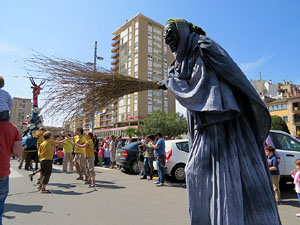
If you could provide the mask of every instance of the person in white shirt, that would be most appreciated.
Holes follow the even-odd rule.
[[[5,87],[4,86],[5,82],[4,83],[4,79],[1,75],[0,78],[0,121],[9,121],[9,111],[12,109],[13,103],[12,99],[9,93],[1,88]]]

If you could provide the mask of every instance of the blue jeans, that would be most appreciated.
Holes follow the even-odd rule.
[[[110,157],[105,157],[105,163],[106,167],[109,167],[110,165]]]
[[[8,176],[4,178],[0,178],[0,225],[2,225],[2,219],[4,208],[4,204],[9,191],[9,178]]]
[[[297,194],[299,202],[300,204],[300,193],[297,192]]]
[[[165,160],[166,156],[164,155],[162,156],[157,156],[156,159],[156,163],[158,171],[159,179],[159,181],[160,183],[164,183],[165,173]]]
[[[144,168],[144,174],[143,174],[146,178],[147,174],[147,169],[149,165],[150,171],[150,177],[153,177],[153,158],[151,157],[152,158],[145,157],[144,160],[144,166],[143,164]]]

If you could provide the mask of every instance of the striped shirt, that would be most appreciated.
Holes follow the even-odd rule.
[[[11,110],[13,105],[13,103],[12,99],[10,95],[7,91],[0,89],[0,112],[7,111]]]

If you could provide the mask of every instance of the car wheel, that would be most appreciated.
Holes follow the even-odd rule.
[[[183,164],[179,164],[175,166],[172,170],[171,174],[172,178],[176,180],[177,181],[184,181],[185,179],[185,165]]]
[[[130,172],[135,173],[139,173],[141,170],[140,166],[137,160],[135,160],[131,162],[130,167]]]

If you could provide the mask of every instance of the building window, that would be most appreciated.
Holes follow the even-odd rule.
[[[294,123],[300,123],[300,114],[295,114],[294,117]]]
[[[152,46],[152,40],[148,40],[148,46]]]
[[[157,28],[153,28],[153,32],[159,35],[162,35],[162,33],[161,29]]]
[[[288,122],[288,116],[283,116],[282,119],[286,122]]]
[[[148,90],[148,96],[152,96],[152,90]]]
[[[269,111],[283,110],[287,109],[287,105],[285,104],[280,104],[271,106],[268,107]]]
[[[151,53],[152,55],[152,47],[148,46],[148,53]]]
[[[152,113],[152,105],[148,105],[148,113]]]
[[[299,111],[300,109],[300,102],[297,102],[293,103],[293,111]]]

